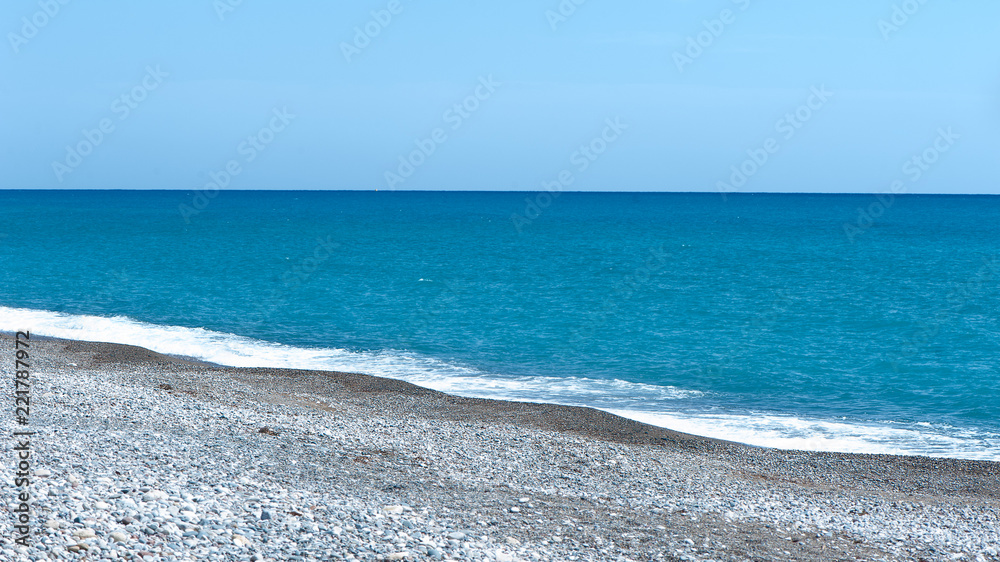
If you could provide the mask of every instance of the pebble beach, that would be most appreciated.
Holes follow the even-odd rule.
[[[0,560],[478,560],[482,561],[653,560],[1000,560],[1000,464],[981,461],[786,451],[758,448],[677,433],[591,409],[454,397],[394,380],[345,373],[220,367],[121,345],[32,338],[31,432],[31,546],[15,544],[14,438],[7,438],[5,512],[0,521]],[[25,428],[4,416],[6,435]],[[8,357],[14,345],[7,335],[1,342]]]

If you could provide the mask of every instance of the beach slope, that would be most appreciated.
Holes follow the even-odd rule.
[[[639,423],[593,409],[455,397],[394,380],[347,373],[223,367],[162,355],[135,346],[32,338],[31,363],[32,496],[31,548],[14,544],[13,512],[0,519],[0,548],[5,559],[45,557],[182,560],[657,560],[998,560],[1000,465],[990,462],[889,456],[780,451],[697,437]],[[13,464],[7,462],[8,510],[16,509]],[[13,344],[8,334],[0,343],[11,366]],[[5,416],[7,434],[22,428]]]

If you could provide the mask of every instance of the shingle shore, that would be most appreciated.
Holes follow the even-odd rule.
[[[7,440],[5,463],[5,511],[0,517],[0,559],[175,560],[816,560],[1000,560],[1000,464],[926,458],[773,451],[675,433],[588,409],[458,398],[392,380],[348,374],[268,369],[234,369],[188,362],[128,346],[45,339],[32,347],[33,496],[32,547],[18,547],[13,541],[14,472],[13,437]],[[12,347],[8,337],[1,342],[5,363]],[[20,428],[4,416],[6,435]]]

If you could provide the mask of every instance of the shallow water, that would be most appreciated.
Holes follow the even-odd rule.
[[[68,192],[0,191],[0,330],[30,329],[37,334],[127,343],[231,365],[269,365],[347,370],[394,377],[458,394],[590,405],[684,431],[762,445],[818,450],[903,453],[1000,460],[999,348],[1000,197],[900,196],[881,202],[874,196],[714,194],[615,194],[563,193],[537,209],[526,202],[527,193],[222,192],[186,221],[178,205],[192,205],[192,192]]]

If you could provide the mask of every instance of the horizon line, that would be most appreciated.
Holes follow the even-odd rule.
[[[277,193],[283,192],[294,193],[308,192],[351,193],[519,193],[632,194],[718,195],[727,197],[745,195],[822,195],[869,196],[888,195],[905,197],[910,196],[972,196],[993,197],[1000,196],[1000,192],[994,193],[898,193],[872,191],[868,192],[836,192],[814,191],[805,192],[789,191],[743,191],[731,192],[709,191],[635,191],[621,190],[613,191],[591,190],[560,190],[556,191],[540,190],[511,190],[475,189],[453,190],[449,189],[433,190],[415,190],[345,189],[224,189],[218,191],[242,193],[254,192]],[[187,188],[17,188],[0,187],[0,191],[11,192],[85,192],[107,191],[154,192],[197,192],[203,190]]]

